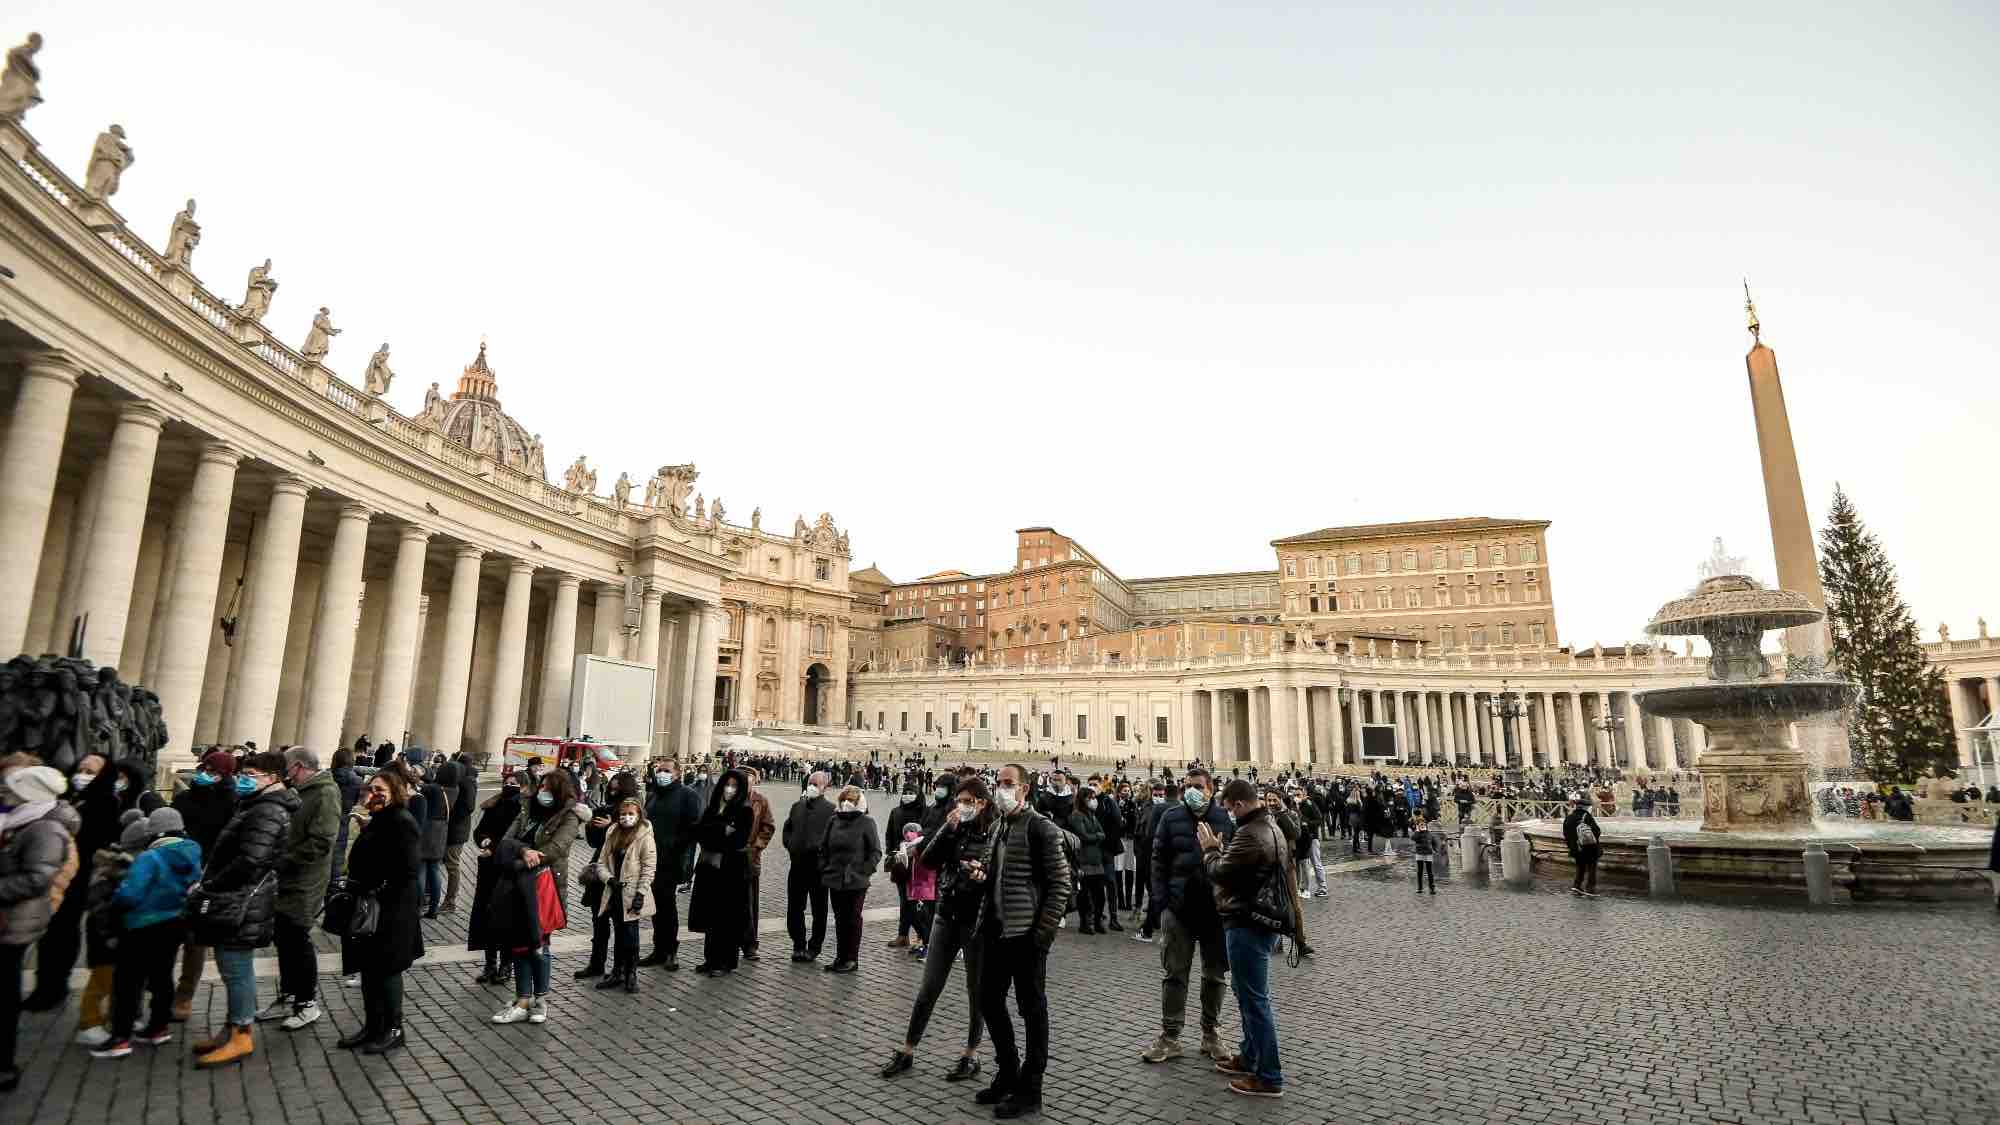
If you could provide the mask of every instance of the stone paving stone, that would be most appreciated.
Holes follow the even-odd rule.
[[[1305,904],[1315,959],[1271,968],[1289,1094],[1277,1102],[1236,1098],[1198,1056],[1151,1068],[1136,1058],[1158,1029],[1158,950],[1119,935],[1059,937],[1048,973],[1054,1036],[1045,1120],[1118,1123],[1379,1121],[1554,1123],[1988,1122],[2000,1115],[2000,1077],[1989,1063],[2000,1021],[1989,980],[1996,928],[1991,907],[1955,904],[1807,909],[1802,903],[1688,900],[1658,905],[1627,891],[1579,901],[1553,881],[1518,894],[1447,869],[1436,897],[1413,895],[1408,862],[1356,861],[1329,845],[1331,898]],[[922,967],[880,944],[894,933],[890,915],[868,924],[861,973],[839,978],[786,961],[786,940],[766,938],[766,959],[723,981],[647,970],[638,997],[574,987],[581,949],[559,954],[547,1026],[489,1024],[512,988],[471,986],[472,967],[444,959],[463,945],[463,915],[426,924],[437,961],[406,974],[407,1050],[385,1061],[336,1050],[332,1042],[359,1019],[359,995],[323,977],[329,1018],[295,1035],[264,1024],[257,1054],[242,1067],[212,1074],[191,1069],[186,1044],[224,1010],[212,973],[173,1045],[98,1062],[69,1044],[75,1009],[23,1019],[23,1087],[0,1104],[0,1125],[97,1125],[98,1121],[404,1123],[801,1121],[840,1124],[989,1120],[970,1098],[981,1083],[943,1083],[965,1020],[963,988],[956,977],[939,1002],[914,1072],[888,1083],[873,1074],[902,1032]],[[784,857],[775,844],[765,862],[763,915],[782,915]],[[893,907],[893,892],[879,876],[869,906]],[[1234,996],[1224,1002],[1224,1038],[1235,1036]],[[795,789],[768,789],[781,818]],[[889,800],[876,792],[871,815],[885,817]]]

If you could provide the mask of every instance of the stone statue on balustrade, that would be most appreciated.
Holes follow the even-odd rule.
[[[194,218],[196,201],[191,198],[186,201],[186,207],[173,218],[164,256],[171,265],[190,271],[193,250],[200,240],[201,228]]]
[[[40,72],[33,59],[43,44],[42,35],[31,32],[23,43],[6,52],[4,72],[0,72],[0,119],[20,121],[29,109],[43,100],[39,93]]]
[[[1950,638],[1950,631],[1947,623],[1941,622],[1938,627],[1939,642],[1949,642]]]
[[[808,532],[808,526],[801,513],[795,520],[795,526],[793,535],[794,539],[802,542],[807,538]]]
[[[627,473],[621,471],[619,476],[612,486],[612,496],[614,508],[619,511],[624,511],[628,505],[633,483]]]
[[[697,522],[701,522],[707,520],[704,495],[697,494],[693,502],[692,519]]]
[[[1985,618],[1981,616],[1976,619],[1979,639],[1984,640],[1989,638],[1988,626]]]
[[[842,532],[836,537],[835,544],[836,551],[843,555],[847,555],[851,554],[848,536],[847,532]]]
[[[96,138],[86,171],[85,193],[96,200],[109,199],[118,189],[123,171],[135,161],[134,151],[126,141],[122,125],[112,124]]]
[[[248,275],[245,300],[235,310],[236,314],[243,319],[254,322],[260,321],[270,307],[279,283],[270,276],[272,268],[271,259],[267,258],[261,265],[253,266]]]
[[[750,519],[750,527],[753,531],[761,529],[761,507],[754,507]]]
[[[545,448],[538,432],[532,437],[526,453],[524,471],[539,480],[546,481]]]
[[[718,495],[711,508],[711,515],[715,524],[719,526],[723,524],[725,519],[725,515],[723,502]]]
[[[590,482],[594,475],[587,467],[585,456],[579,455],[573,463],[566,469],[563,479],[565,488],[570,491],[589,494],[591,490]]]
[[[328,307],[322,306],[314,316],[311,327],[301,349],[301,354],[307,361],[316,363],[322,361],[330,349],[331,337],[340,334],[340,330],[332,326]]]
[[[484,415],[474,413],[471,438],[471,449],[477,455],[490,458],[498,456],[497,428],[485,422]]]
[[[419,422],[426,427],[442,431],[445,423],[445,401],[439,389],[439,383],[433,382],[426,391],[420,413]]]
[[[683,517],[689,504],[689,497],[699,474],[692,463],[669,466],[663,466],[654,474],[658,485],[657,506],[669,511],[675,518]]]
[[[647,481],[644,496],[644,506],[649,509],[658,510],[660,494],[660,478],[657,473]]]
[[[370,395],[379,397],[388,393],[394,374],[388,364],[390,348],[388,343],[384,342],[372,356],[364,373],[364,390]]]

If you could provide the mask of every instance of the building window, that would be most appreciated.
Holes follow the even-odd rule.
[[[981,613],[976,615],[975,625],[978,627],[984,627],[984,614]]]
[[[1486,644],[1486,630],[1484,626],[1474,625],[1468,627],[1468,646],[1474,648],[1484,648]]]
[[[961,612],[958,616],[958,627],[962,629],[968,626],[968,615]]]
[[[1315,596],[1308,598],[1309,612],[1317,614],[1320,610],[1320,599]]]
[[[1015,712],[1009,712],[1009,737],[1018,737],[1019,733],[1019,714]]]
[[[1519,545],[1520,563],[1525,564],[1534,564],[1539,562],[1539,549],[1537,544],[1532,542],[1526,542]]]
[[[777,575],[781,573],[781,564],[780,559],[777,555],[768,556],[767,563],[767,573],[773,575]]]
[[[909,713],[903,710],[900,714],[900,730],[906,733],[909,729]]]
[[[815,579],[821,581],[828,581],[831,577],[831,564],[830,560],[818,557],[815,561]]]
[[[1476,606],[1482,604],[1481,591],[1477,585],[1468,585],[1466,588],[1467,600],[1466,604]]]
[[[1345,556],[1344,569],[1347,574],[1360,574],[1360,554],[1356,552],[1350,552]]]
[[[1413,548],[1406,548],[1403,553],[1403,570],[1408,571],[1416,571],[1418,567],[1418,552]]]
[[[1471,569],[1477,567],[1478,557],[1476,547],[1467,546],[1460,549],[1460,564],[1462,568]]]
[[[1392,600],[1391,593],[1388,587],[1378,587],[1375,608],[1385,610],[1392,608]]]
[[[1454,626],[1446,625],[1439,628],[1439,639],[1440,647],[1448,650],[1454,648],[1456,643]]]
[[[1409,587],[1406,591],[1406,596],[1405,600],[1406,608],[1421,608],[1422,604],[1420,591],[1417,587]]]
[[[1287,595],[1285,603],[1285,611],[1288,615],[1297,613],[1297,599],[1296,595]]]
[[[1088,742],[1088,715],[1078,714],[1076,718],[1076,739],[1080,742]]]
[[[927,711],[925,715],[924,732],[929,734],[934,728],[934,712]],[[954,734],[958,728],[958,714],[954,711],[951,717],[951,728]]]
[[[827,631],[825,625],[820,623],[814,623],[811,635],[813,652],[827,652]]]
[[[1492,566],[1500,566],[1505,565],[1506,559],[1505,547],[1496,545],[1490,548],[1489,553],[1489,561]]]
[[[1530,634],[1531,642],[1538,646],[1546,644],[1546,629],[1544,624],[1533,622],[1530,626]]]
[[[1374,573],[1387,573],[1390,568],[1390,555],[1387,550],[1373,552],[1371,562]]]
[[[761,641],[762,648],[773,649],[778,646],[777,624],[775,617],[768,617],[764,620]]]
[[[1113,720],[1113,730],[1114,742],[1123,743],[1126,739],[1126,715],[1114,715]]]
[[[989,715],[987,711],[982,710],[977,713],[977,725],[979,729],[987,729],[989,724]]]
[[[1052,737],[1052,714],[1045,710],[1041,716],[1042,721],[1041,726],[1041,736],[1046,739]]]
[[[876,729],[886,729],[885,713],[878,710]]]
[[[1431,553],[1431,569],[1440,571],[1447,568],[1447,549],[1442,546],[1434,546]]]
[[[1313,557],[1306,560],[1306,573],[1308,578],[1316,578],[1319,573],[1319,561],[1317,557]]]
[[[1498,584],[1493,588],[1494,600],[1494,604],[1510,604],[1510,591],[1509,587],[1503,584]]]
[[[1156,716],[1155,726],[1156,730],[1156,745],[1166,745],[1169,740],[1169,724],[1167,716]]]
[[[1284,560],[1284,569],[1286,578],[1296,578],[1296,567],[1294,559],[1288,558]]]
[[[1512,645],[1514,642],[1514,626],[1510,623],[1504,623],[1500,628],[1500,643],[1504,645]]]

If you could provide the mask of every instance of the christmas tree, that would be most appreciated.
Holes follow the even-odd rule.
[[[1877,781],[1910,783],[1936,769],[1942,773],[1956,768],[1956,750],[1941,673],[1925,661],[1915,620],[1899,593],[1896,572],[1876,537],[1866,528],[1845,492],[1837,486],[1829,517],[1820,534],[1820,568],[1835,662],[1840,672],[1859,689],[1849,713],[1851,745],[1856,763]]]

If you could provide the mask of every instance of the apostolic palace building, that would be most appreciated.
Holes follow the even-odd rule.
[[[1115,759],[1350,765],[1369,762],[1579,764],[1674,770],[1703,750],[1702,728],[1641,713],[1637,693],[1707,678],[1707,661],[1652,644],[1580,649],[1560,638],[1546,520],[1484,516],[1275,532],[1265,556],[1232,573],[1125,578],[1075,538],[1048,526],[1017,529],[1004,564],[895,582],[873,566],[850,573],[850,540],[827,513],[768,529],[759,510],[734,523],[692,464],[672,463],[604,483],[582,457],[551,480],[540,435],[502,408],[505,357],[469,340],[456,379],[421,372],[396,392],[387,344],[344,377],[326,362],[336,328],[324,307],[296,347],[263,325],[280,285],[270,261],[199,268],[193,200],[151,244],[112,205],[133,150],[120,127],[59,145],[86,158],[76,179],[22,127],[40,96],[21,79],[0,97],[0,580],[0,655],[80,652],[159,694],[171,738],[163,766],[185,766],[196,744],[299,744],[326,752],[360,738],[491,751],[510,733],[564,734],[576,654],[589,652],[654,668],[656,753],[704,754],[717,723],[852,728],[917,744]],[[2000,640],[1939,642],[1931,656],[1948,669],[1965,762],[1973,762],[1967,730],[2000,705]]]

